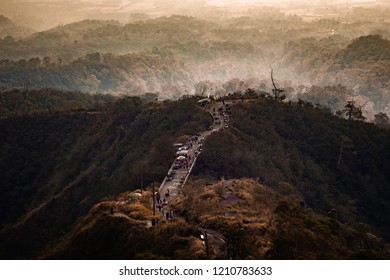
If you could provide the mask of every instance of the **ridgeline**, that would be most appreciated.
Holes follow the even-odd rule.
[[[369,123],[344,119],[331,113],[328,109],[301,102],[282,103],[264,95],[254,95],[249,99],[237,99],[229,105],[230,127],[208,136],[190,179],[181,193],[168,205],[175,210],[175,219],[166,221],[160,214],[156,228],[149,225],[153,214],[151,207],[151,183],[162,181],[175,155],[174,142],[186,139],[210,126],[212,119],[208,113],[198,108],[195,97],[172,102],[148,102],[137,97],[109,100],[95,108],[66,111],[50,111],[9,116],[0,121],[1,141],[2,208],[0,240],[1,258],[12,259],[38,258],[61,259],[277,259],[389,259],[390,195],[386,187],[390,185],[390,132]],[[208,251],[199,236],[206,232],[209,238]],[[129,199],[131,193],[144,192],[141,199]],[[345,146],[340,152],[341,142]]]

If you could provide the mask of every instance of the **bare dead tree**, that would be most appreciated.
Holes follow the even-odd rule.
[[[206,86],[205,86],[202,91],[200,95],[201,95],[202,97],[205,92],[207,88]]]
[[[277,87],[274,81],[273,74],[273,70],[271,67],[271,79],[273,87],[272,92],[275,100],[283,101],[286,97],[286,96],[287,95],[283,94],[284,90]]]

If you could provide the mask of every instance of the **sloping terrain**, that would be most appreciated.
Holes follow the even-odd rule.
[[[209,136],[197,161],[192,178],[163,211],[174,211],[174,220],[167,220],[157,211],[159,223],[155,228],[150,226],[153,216],[150,185],[162,181],[175,155],[174,143],[209,127],[211,119],[208,113],[199,109],[194,98],[185,99],[175,102],[147,102],[135,97],[119,99],[99,108],[56,112],[43,112],[7,117],[0,122],[5,137],[1,139],[2,179],[2,228],[0,234],[1,258],[98,259],[202,259],[208,258],[226,259],[371,259],[388,258],[389,222],[389,173],[390,134],[388,130],[361,121],[347,120],[332,114],[330,110],[300,101],[284,103],[253,91],[249,99],[243,97],[227,101],[226,110],[230,120],[229,127]],[[199,236],[209,236],[207,250]],[[133,199],[132,192],[142,192],[142,199]]]
[[[125,193],[112,200],[95,205],[65,239],[41,257],[51,259],[265,259],[328,259],[389,258],[390,247],[380,238],[372,233],[367,225],[360,224],[356,229],[340,223],[333,211],[326,216],[316,214],[302,203],[300,196],[296,194],[293,186],[287,184],[283,185],[283,194],[276,192],[270,188],[250,179],[225,180],[206,185],[204,180],[191,182],[183,191],[166,209],[175,209],[174,219],[167,220],[157,212],[158,224],[152,228],[150,222],[153,217],[153,212],[150,208],[151,191],[144,192],[142,197],[138,199],[132,198],[131,193]],[[207,249],[200,236],[207,234]]]
[[[328,109],[314,106],[306,103],[281,103],[266,98],[237,104],[231,108],[231,126],[222,133],[211,135],[204,147],[204,151],[199,158],[193,174],[206,178],[259,178],[260,182],[276,189],[284,182],[293,185],[303,197],[306,204],[324,215],[335,208],[341,221],[351,223],[367,223],[373,226],[377,232],[388,240],[390,236],[389,203],[390,169],[390,131],[379,128],[372,124],[362,122],[342,119],[331,114]],[[343,140],[343,150],[339,151]]]
[[[174,144],[178,136],[195,134],[209,126],[211,119],[209,115],[197,108],[195,99],[188,99],[176,102],[145,103],[139,97],[120,99],[98,111],[99,105],[95,110],[89,111],[84,109],[58,112],[34,113],[7,118],[0,121],[1,140],[0,144],[1,190],[1,227],[0,236],[1,258],[31,258],[46,246],[57,239],[69,230],[73,223],[103,197],[117,194],[123,191],[147,185],[154,181],[161,181],[174,157]]]

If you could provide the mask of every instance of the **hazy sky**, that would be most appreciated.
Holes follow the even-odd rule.
[[[192,12],[201,11],[203,7],[207,6],[222,7],[249,7],[253,5],[267,4],[278,5],[284,7],[306,2],[307,5],[328,5],[336,4],[351,5],[359,3],[380,3],[390,2],[390,0],[0,0],[0,13],[8,17],[17,24],[31,27],[37,30],[43,30],[55,26],[85,19],[116,19],[125,22],[127,22],[131,13],[146,13],[152,16],[158,16],[183,11]]]

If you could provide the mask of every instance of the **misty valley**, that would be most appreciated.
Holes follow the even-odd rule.
[[[390,259],[390,5],[384,1],[310,1],[282,1],[272,4],[265,1],[167,1],[149,0],[142,4],[136,1],[119,1],[96,3],[89,1],[26,2],[24,6],[6,1],[0,7],[4,11],[0,21],[0,259],[350,259]],[[44,6],[53,14],[38,20],[35,13]]]

